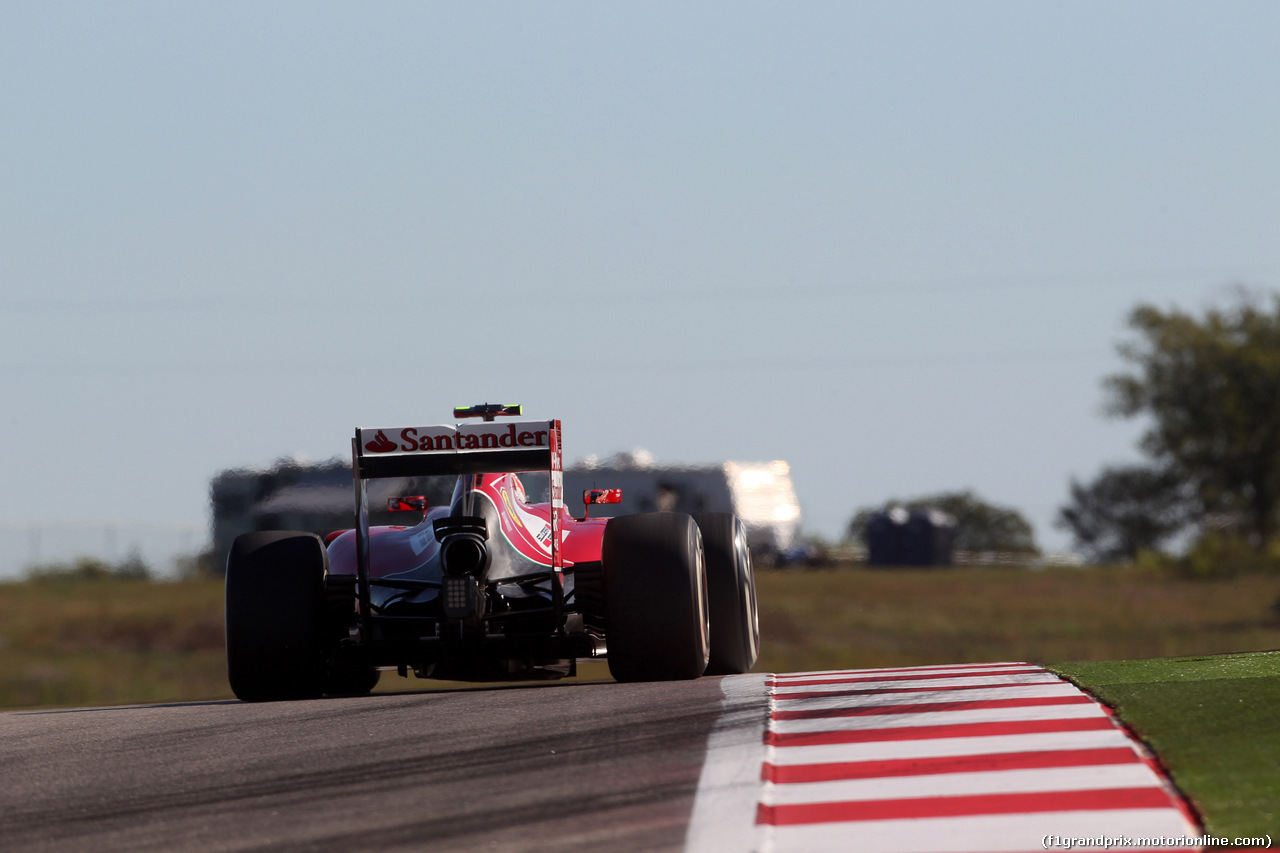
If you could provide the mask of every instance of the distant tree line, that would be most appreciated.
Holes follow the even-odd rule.
[[[38,564],[27,569],[26,576],[29,580],[45,582],[89,580],[153,580],[153,571],[138,553],[134,552],[118,562],[109,562],[92,556],[83,556],[67,562],[54,562]]]
[[[880,505],[859,509],[850,522],[848,530],[849,538],[865,544],[868,525],[874,517],[899,507],[909,512],[934,510],[943,512],[954,520],[955,524],[952,546],[956,551],[1012,553],[1034,555],[1040,554],[1031,523],[1016,509],[990,503],[971,490],[938,493],[907,499],[891,499]]]
[[[1069,501],[1059,512],[1058,524],[1072,534],[1076,546],[1097,562],[1131,561],[1144,553],[1157,553],[1181,536],[1188,545],[1186,564],[1198,571],[1219,571],[1227,562],[1267,563],[1277,555],[1277,534],[1280,530],[1280,293],[1263,302],[1240,295],[1226,308],[1208,310],[1201,316],[1142,305],[1133,310],[1128,323],[1137,336],[1119,347],[1131,369],[1104,379],[1109,413],[1122,418],[1145,417],[1150,425],[1139,441],[1144,463],[1104,468],[1091,482],[1071,481]]]

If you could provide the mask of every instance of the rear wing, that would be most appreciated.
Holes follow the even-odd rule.
[[[490,473],[545,470],[560,471],[560,421],[495,422],[392,428],[357,428],[353,446],[356,478],[361,479],[408,476]],[[555,485],[553,481],[553,504],[555,499]]]
[[[356,507],[358,594],[361,621],[369,624],[369,535],[367,479],[443,475],[467,475],[548,470],[550,477],[550,514],[553,597],[557,613],[563,602],[563,465],[560,420],[543,421],[496,422],[387,428],[358,428],[353,439],[352,452]]]

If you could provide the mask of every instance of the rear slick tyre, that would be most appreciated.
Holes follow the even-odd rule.
[[[228,557],[226,581],[226,641],[229,685],[236,696],[246,702],[317,698],[322,695],[325,666],[322,635],[324,620],[324,578],[329,558],[321,538],[311,533],[263,531],[240,535],[234,542]]]
[[[706,566],[711,634],[710,656],[706,675],[721,675],[745,673],[755,665],[759,652],[759,633],[753,569],[744,524],[732,513],[695,513],[693,517],[701,532]]]
[[[698,678],[706,669],[710,647],[706,576],[700,532],[692,517],[681,513],[651,513],[611,518],[604,531],[602,545],[602,571],[605,602],[607,658],[611,674],[619,682],[680,680]]]

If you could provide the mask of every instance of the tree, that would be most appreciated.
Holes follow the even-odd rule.
[[[947,513],[956,519],[956,536],[953,543],[956,550],[982,552],[1005,552],[1038,554],[1039,550],[1035,543],[1033,526],[1017,510],[988,503],[973,492],[968,490],[930,495],[908,500],[891,500],[878,507],[869,507],[858,510],[848,527],[852,538],[862,539],[867,521],[875,514],[900,506],[910,511],[935,509]]]
[[[1084,486],[1073,479],[1070,486],[1071,502],[1059,510],[1057,526],[1071,531],[1076,547],[1085,551],[1091,560],[1102,563],[1134,559],[1141,550],[1153,550],[1184,527],[1194,512],[1194,500],[1182,478],[1176,472],[1136,465],[1106,469],[1091,483]]]
[[[1209,311],[1200,319],[1178,310],[1163,312],[1147,304],[1134,309],[1128,324],[1140,334],[1138,340],[1123,344],[1119,350],[1136,372],[1110,376],[1106,381],[1112,413],[1126,417],[1149,415],[1153,424],[1141,439],[1141,448],[1157,465],[1187,484],[1204,512],[1235,520],[1237,530],[1254,548],[1262,551],[1275,536],[1280,505],[1280,293],[1271,297],[1270,310],[1243,297],[1229,308]]]

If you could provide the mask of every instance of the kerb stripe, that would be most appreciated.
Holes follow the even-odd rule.
[[[775,701],[788,701],[802,699],[813,699],[849,696],[859,696],[908,693],[928,693],[963,690],[1008,689],[1014,688],[1059,685],[1065,683],[1058,679],[1050,681],[1038,681],[1007,683],[967,685],[935,685],[923,687],[899,687],[839,690],[831,691],[814,691],[794,693],[775,693],[773,697]]]
[[[1023,675],[1034,674],[1036,670],[1026,670],[1021,672],[1001,671],[987,671],[926,673],[911,675],[867,676],[863,675],[831,679],[814,679],[778,680],[773,683],[778,687],[811,686],[831,684],[880,683],[902,681],[921,681],[928,680],[1006,676],[1013,674]]]
[[[1023,662],[992,663],[957,665],[946,665],[840,670],[770,674],[768,678],[779,681],[817,676],[834,676],[874,674],[923,673],[946,672],[962,672],[968,670],[1038,670],[1043,671],[1043,667],[1031,663]]]
[[[1089,696],[1079,695],[975,700],[904,705],[860,706],[841,708],[815,709],[773,712],[771,716],[774,720],[824,719],[846,717],[902,714],[983,709],[1064,705],[1095,704]]]
[[[1115,729],[1110,717],[1098,716],[1073,719],[1051,720],[1033,720],[922,726],[909,726],[873,729],[786,733],[766,732],[765,744],[778,747],[825,745],[885,741],[992,736],[1053,732],[1064,732]]]
[[[1131,788],[935,797],[911,799],[860,801],[773,806],[760,803],[756,823],[777,826],[820,823],[970,816],[1043,812],[1050,813],[1081,811],[1132,809],[1168,809],[1173,806],[1169,795],[1159,787]]]
[[[781,784],[990,771],[1139,763],[1143,760],[1132,748],[1126,747],[1097,748],[953,756],[782,766],[766,763],[762,771],[762,780]]]

